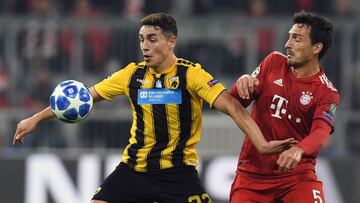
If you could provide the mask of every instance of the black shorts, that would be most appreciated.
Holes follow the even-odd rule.
[[[100,200],[112,203],[151,203],[155,202],[160,203],[210,203],[211,201],[200,181],[198,174],[195,168],[191,166],[167,169],[155,172],[147,172],[145,173],[133,171],[126,163],[120,163],[115,170],[109,175],[98,189],[93,197],[93,200]]]

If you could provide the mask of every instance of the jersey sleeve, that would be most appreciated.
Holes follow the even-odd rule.
[[[215,79],[198,64],[196,64],[196,66],[192,68],[190,68],[187,74],[188,86],[189,90],[193,92],[197,95],[203,99],[212,107],[213,104],[216,99],[220,94],[220,93],[226,89],[217,79]]]
[[[313,120],[319,119],[323,121],[329,125],[332,129],[331,133],[333,132],[334,128],[334,119],[337,107],[339,106],[340,95],[335,91],[326,90],[328,91],[322,91],[324,92],[321,96],[319,100],[316,108],[314,114]]]
[[[269,74],[269,73],[274,70],[272,69],[277,67],[277,64],[279,64],[283,57],[283,56],[280,52],[274,51],[268,55],[260,62],[259,66],[255,69],[251,75],[251,76],[255,77],[259,80],[259,84],[258,86],[254,88],[255,93],[253,96],[255,100],[257,96],[262,91],[263,87],[265,84]]]
[[[237,87],[236,83],[234,83],[231,89],[230,94],[238,100],[239,100],[242,105],[242,106],[246,107],[258,96],[261,91],[267,77],[269,67],[270,67],[272,63],[274,63],[275,58],[274,56],[274,52],[265,57],[264,59],[253,71],[250,75],[250,76],[255,77],[259,80],[259,85],[255,87],[254,88],[254,92],[250,97],[249,99],[244,99],[239,96],[237,91]]]
[[[136,65],[135,63],[130,63],[129,65],[113,74],[95,85],[95,89],[98,94],[103,98],[109,101],[112,101],[112,97],[125,94],[126,89],[129,82],[129,77],[131,74]]]

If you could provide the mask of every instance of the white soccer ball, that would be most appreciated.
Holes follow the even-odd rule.
[[[79,122],[85,119],[89,114],[92,108],[93,104],[93,99],[89,91],[83,83],[73,80],[68,80],[62,82],[57,85],[50,97],[50,106],[52,111],[58,119],[62,120],[62,121],[70,123],[74,123]]]

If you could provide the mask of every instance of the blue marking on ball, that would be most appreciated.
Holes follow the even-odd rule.
[[[91,105],[86,103],[79,106],[79,114],[82,118],[83,117],[87,115],[89,111],[91,106],[89,106]]]
[[[87,89],[83,88],[81,88],[79,92],[79,97],[80,101],[87,102],[90,100],[90,94],[89,94]]]
[[[56,106],[54,105],[56,105],[55,100],[55,96],[51,96],[50,99],[50,106],[52,110],[55,110]]]
[[[62,87],[66,86],[70,84],[74,83],[74,81],[65,81],[59,84],[61,87]]]
[[[77,86],[73,85],[68,85],[70,86],[65,87],[63,91],[66,96],[71,98],[75,98],[78,93],[78,89]]]
[[[64,96],[60,96],[62,95],[58,96],[58,97],[56,101],[56,106],[57,106],[59,110],[63,110],[67,109],[70,105],[70,101]]]
[[[76,120],[78,116],[78,113],[76,109],[74,108],[73,108],[66,110],[63,114],[64,118],[71,121],[72,120]]]

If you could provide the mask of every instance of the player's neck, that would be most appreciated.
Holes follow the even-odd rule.
[[[164,72],[165,71],[170,68],[175,61],[176,60],[176,56],[173,54],[167,58],[160,64],[155,68],[153,68],[153,71],[158,74],[160,74]]]
[[[292,66],[291,69],[292,72],[296,78],[303,78],[310,77],[317,74],[320,70],[320,66],[319,63],[315,62],[309,62],[309,63],[302,65],[304,66],[296,67]]]

